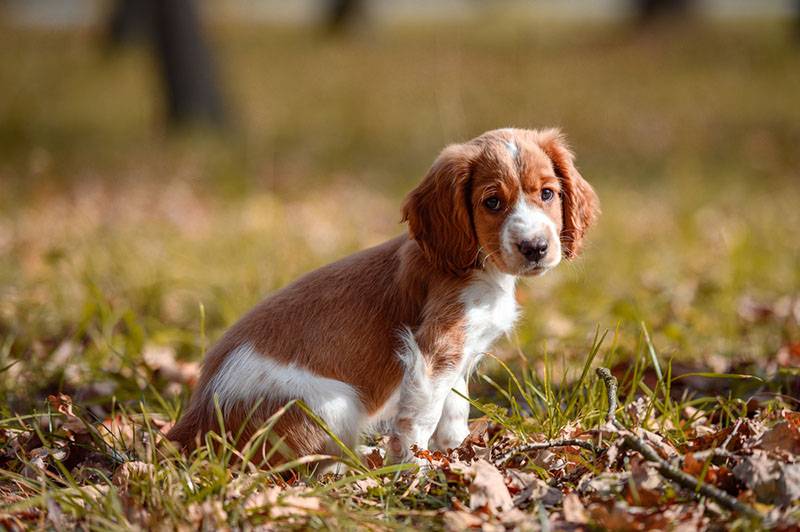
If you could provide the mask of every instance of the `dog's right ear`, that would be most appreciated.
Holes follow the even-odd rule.
[[[420,184],[407,195],[403,207],[403,220],[408,222],[410,235],[419,245],[426,257],[438,268],[456,275],[463,275],[476,265],[479,250],[476,234],[472,223],[470,190],[473,166],[481,148],[472,143],[450,145],[442,151]]]

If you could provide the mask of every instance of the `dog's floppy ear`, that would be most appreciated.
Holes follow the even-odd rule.
[[[575,167],[573,155],[569,149],[562,134],[556,128],[539,132],[539,144],[552,161],[555,171],[561,182],[562,196],[562,207],[563,225],[560,237],[565,257],[571,259],[577,256],[581,249],[583,238],[588,228],[593,225],[600,213],[598,197],[591,186],[580,174]]]
[[[472,221],[471,206],[471,178],[472,168],[480,149],[473,143],[450,145],[442,151],[420,184],[407,195],[403,207],[403,220],[408,222],[411,237],[417,242],[428,259],[438,268],[461,276],[475,265],[478,255],[478,243]]]

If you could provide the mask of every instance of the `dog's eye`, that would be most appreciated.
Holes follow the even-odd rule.
[[[548,188],[546,188],[541,191],[541,199],[546,202],[547,202],[553,199],[554,195],[555,195],[553,190]]]
[[[501,202],[498,198],[493,196],[494,197],[487,198],[483,203],[486,208],[492,211],[498,211],[501,206]]]

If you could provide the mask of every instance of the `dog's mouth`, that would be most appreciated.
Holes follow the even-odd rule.
[[[544,266],[542,265],[535,264],[524,267],[520,273],[526,276],[537,276],[542,275],[548,271],[551,267]]]
[[[549,263],[534,262],[526,265],[521,268],[518,275],[525,276],[540,276],[546,273],[551,270],[561,262],[557,260],[558,261],[552,261]]]

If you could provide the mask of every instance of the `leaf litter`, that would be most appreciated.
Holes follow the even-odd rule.
[[[0,523],[11,530],[37,525],[69,527],[92,523],[94,511],[112,504],[119,514],[106,516],[112,521],[153,529],[168,523],[178,528],[223,528],[250,525],[297,528],[352,524],[378,530],[422,522],[451,530],[573,530],[594,527],[623,530],[706,530],[735,524],[790,528],[800,524],[797,504],[800,499],[800,414],[779,398],[764,402],[743,403],[745,415],[732,421],[719,414],[730,405],[713,401],[675,408],[680,413],[668,420],[652,404],[655,397],[639,396],[618,406],[598,378],[590,388],[608,396],[609,409],[566,424],[549,439],[540,434],[518,432],[500,410],[472,421],[470,434],[459,447],[446,452],[418,450],[416,456],[427,463],[421,471],[408,471],[385,464],[379,446],[363,448],[361,469],[316,480],[301,471],[276,474],[210,451],[186,458],[169,452],[162,437],[169,420],[153,413],[121,411],[98,420],[64,393],[48,396],[46,414],[18,418],[0,431],[2,480],[0,488],[5,503]],[[753,514],[744,513],[700,492],[713,487]],[[694,490],[675,482],[664,467],[689,476],[696,484]],[[645,456],[639,446],[652,450],[652,456]]]

